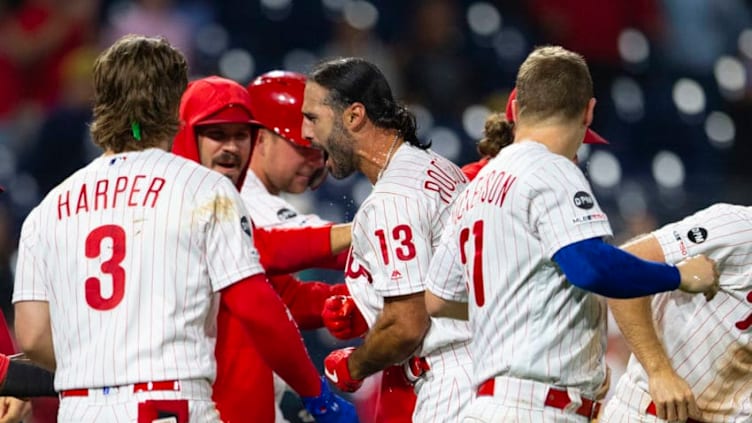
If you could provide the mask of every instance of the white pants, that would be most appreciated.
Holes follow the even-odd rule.
[[[413,423],[459,423],[461,414],[474,395],[471,376],[472,370],[472,362],[468,349],[468,342],[442,347],[424,357],[430,366],[429,371],[415,383],[415,389],[417,396],[416,406],[413,415]]]
[[[509,422],[532,423],[546,422],[563,423],[582,423],[589,422],[590,418],[571,412],[545,405],[546,396],[551,386],[543,383],[526,380],[500,376],[495,378],[495,390],[493,396],[479,396],[474,398],[463,415],[462,423],[494,423]],[[574,401],[581,402],[576,393],[571,391],[570,397]]]
[[[193,381],[180,381],[180,391],[150,391],[134,393],[131,385],[105,389],[90,389],[88,396],[77,396],[65,397],[61,399],[58,414],[58,423],[136,423],[138,415],[138,403],[147,400],[161,400],[188,399],[190,423],[221,423],[218,412],[211,398],[211,385],[207,380]]]

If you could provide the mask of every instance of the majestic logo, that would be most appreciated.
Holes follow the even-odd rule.
[[[592,208],[594,205],[594,200],[590,193],[582,191],[578,191],[574,196],[573,200],[576,207],[587,210]]]
[[[701,227],[695,227],[690,229],[686,236],[694,243],[699,244],[705,242],[707,238],[708,233],[706,229]]]
[[[247,216],[242,216],[240,220],[241,229],[249,236],[251,236],[251,225],[249,220]]]
[[[277,211],[277,215],[280,220],[287,220],[295,217],[298,215],[296,211],[286,208],[282,208]]]
[[[394,269],[391,275],[391,280],[398,280],[402,278],[402,275],[398,270]]]

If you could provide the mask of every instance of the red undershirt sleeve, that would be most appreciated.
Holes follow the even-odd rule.
[[[309,268],[330,268],[326,264],[332,262],[331,241],[330,234],[332,224],[323,226],[292,228],[254,228],[254,243],[259,252],[261,264],[269,275],[292,273]]]
[[[221,306],[226,308],[234,315],[245,322],[247,330],[251,335],[260,354],[274,372],[281,376],[301,397],[314,397],[319,395],[321,391],[319,375],[304,345],[301,335],[290,314],[263,274],[258,274],[242,280],[226,288],[221,291]]]

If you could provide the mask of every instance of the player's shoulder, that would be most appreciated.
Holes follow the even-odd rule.
[[[421,149],[408,144],[400,148],[382,177],[384,183],[377,183],[375,191],[389,193],[396,196],[419,197],[433,196],[436,190],[426,190],[427,186],[441,186],[447,191],[461,191],[469,181],[460,168],[450,160],[430,149]]]
[[[752,207],[726,203],[716,203],[696,212],[684,219],[686,221],[698,224],[704,224],[710,226],[732,226],[736,227],[748,225],[752,225]]]

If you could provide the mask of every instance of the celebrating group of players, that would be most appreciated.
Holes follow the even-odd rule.
[[[184,56],[162,39],[127,35],[101,54],[94,67],[95,103],[91,135],[105,153],[56,187],[26,219],[21,234],[14,295],[17,340],[28,358],[55,373],[54,388],[61,398],[58,422],[271,422],[282,418],[275,408],[275,374],[295,391],[317,422],[356,422],[354,406],[330,391],[329,382],[346,393],[358,390],[367,376],[380,374],[373,414],[359,416],[368,422],[584,422],[594,418],[609,422],[680,420],[713,422],[750,421],[752,406],[752,208],[719,204],[616,248],[603,241],[612,231],[576,161],[581,143],[606,143],[590,129],[595,103],[588,66],[580,55],[552,45],[535,49],[522,64],[501,125],[505,139],[477,163],[461,170],[417,137],[415,117],[394,99],[389,84],[376,66],[359,58],[338,58],[318,64],[308,76],[278,71],[259,76],[247,88],[216,75],[188,83]],[[360,171],[374,186],[349,225],[336,225],[299,212],[278,194],[299,193],[322,184],[327,172],[340,179]],[[634,355],[602,414],[600,401],[611,386],[605,361],[606,302],[598,294],[607,297]],[[340,339],[363,337],[359,346],[332,351],[324,361],[325,377],[320,377],[297,331],[323,326]],[[292,273],[307,267],[345,268],[345,285],[298,281]]]

